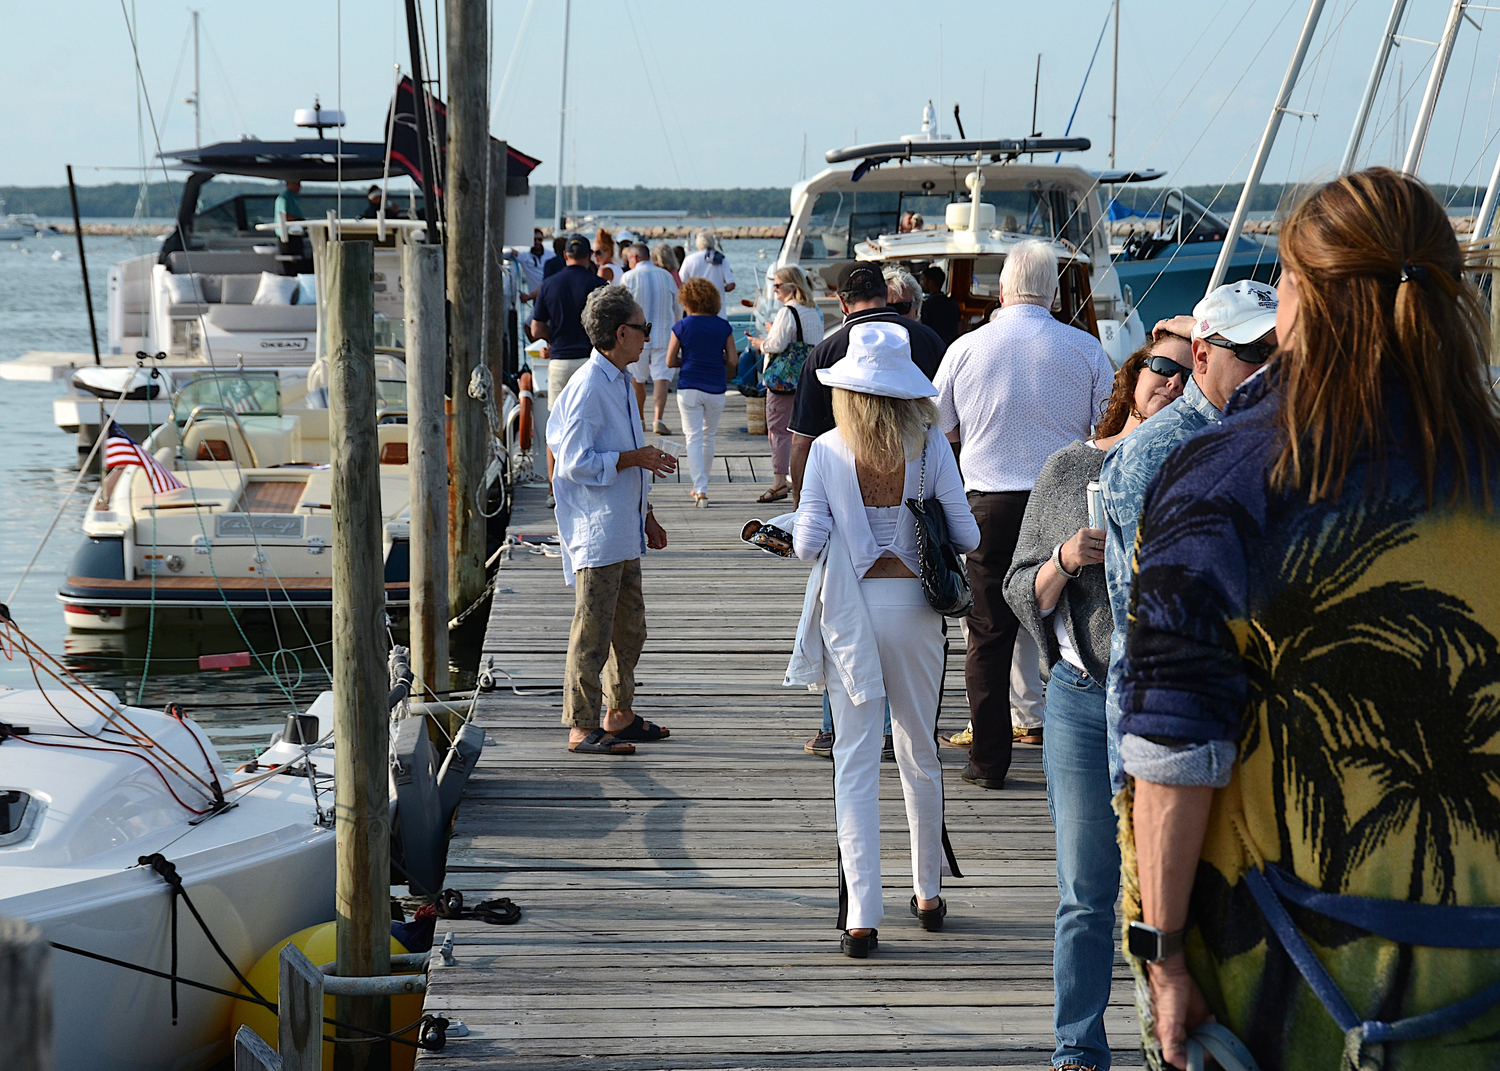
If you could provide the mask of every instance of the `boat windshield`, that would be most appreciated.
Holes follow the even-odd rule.
[[[377,380],[378,409],[407,410],[407,385],[405,380],[381,378]]]
[[[906,212],[914,213],[926,229],[942,226],[948,203],[969,200],[968,192],[941,194],[925,191],[833,191],[820,193],[810,213],[798,260],[805,265],[811,261],[853,259],[855,246],[869,238],[898,233]],[[996,226],[1004,231],[1049,239],[1062,237],[1079,246],[1087,228],[1072,191],[1055,189],[984,190],[981,200],[996,207]]]
[[[206,376],[195,380],[180,389],[173,401],[173,418],[180,425],[185,424],[195,409],[201,406],[226,408],[241,416],[281,416],[279,381],[275,375],[235,375]]]

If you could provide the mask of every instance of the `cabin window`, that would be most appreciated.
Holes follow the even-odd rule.
[[[0,790],[0,836],[13,833],[20,829],[31,797],[26,793],[15,790]]]
[[[973,258],[973,273],[970,285],[970,294],[976,297],[992,298],[998,301],[1000,294],[1000,275],[1005,258],[997,256]]]

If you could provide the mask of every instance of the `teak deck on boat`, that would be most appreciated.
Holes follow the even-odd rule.
[[[477,712],[488,742],[461,806],[450,850],[448,882],[469,901],[506,895],[524,908],[520,924],[440,923],[456,932],[455,966],[431,968],[426,1010],[466,1022],[470,1034],[419,1060],[434,1068],[833,1068],[1047,1066],[1052,1048],[1052,925],[1056,905],[1054,849],[1038,747],[1019,746],[1008,789],[986,792],[961,782],[962,752],[943,747],[949,830],[965,876],[944,887],[951,911],[942,933],[924,933],[909,915],[909,845],[896,768],[883,764],[881,802],[886,914],[878,952],[862,962],[839,952],[831,764],[801,750],[821,718],[819,697],[781,686],[808,568],[758,553],[737,542],[743,521],[786,511],[753,502],[766,485],[726,479],[741,467],[769,473],[767,443],[744,434],[743,402],[732,394],[720,430],[721,473],[705,511],[692,508],[684,488],[667,484],[652,494],[671,545],[643,560],[649,638],[637,672],[637,712],[672,728],[672,737],[623,759],[567,754],[559,693],[573,603],[556,558],[520,554],[502,565],[484,649],[515,684],[481,697]],[[1118,961],[1107,1024],[1117,1063],[1138,1064],[1137,1029],[1127,972]],[[962,634],[953,625],[941,724],[944,734],[963,727]],[[519,492],[512,532],[556,532],[540,486]],[[667,421],[681,441],[675,405]]]

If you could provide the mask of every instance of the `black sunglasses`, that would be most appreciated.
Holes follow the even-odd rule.
[[[1276,344],[1260,341],[1243,344],[1237,344],[1224,339],[1205,338],[1202,340],[1211,345],[1230,350],[1241,361],[1257,365],[1265,363],[1276,350]]]
[[[652,323],[648,322],[644,324],[638,324],[631,322],[627,322],[623,326],[634,328],[642,333],[643,338],[649,339],[651,334],[652,327]]]
[[[1169,378],[1180,375],[1184,377],[1184,383],[1192,374],[1192,369],[1182,365],[1163,355],[1151,355],[1146,363],[1146,368],[1164,377]]]
[[[889,306],[899,314],[904,315],[909,313],[913,304],[911,301],[903,301],[899,302],[888,302]]]

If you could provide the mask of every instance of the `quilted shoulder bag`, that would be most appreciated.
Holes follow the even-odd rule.
[[[927,448],[924,444],[918,496],[914,499],[908,498],[905,503],[915,516],[917,528],[917,543],[920,562],[920,579],[925,597],[933,609],[946,617],[964,617],[971,612],[973,600],[964,563],[950,542],[946,516],[940,500],[925,500],[925,473]]]
[[[781,352],[773,355],[769,365],[762,376],[762,383],[767,389],[781,393],[792,393],[796,391],[805,360],[812,350],[811,346],[804,341],[802,320],[794,305],[786,305],[785,309],[791,314],[796,330],[796,339]]]

